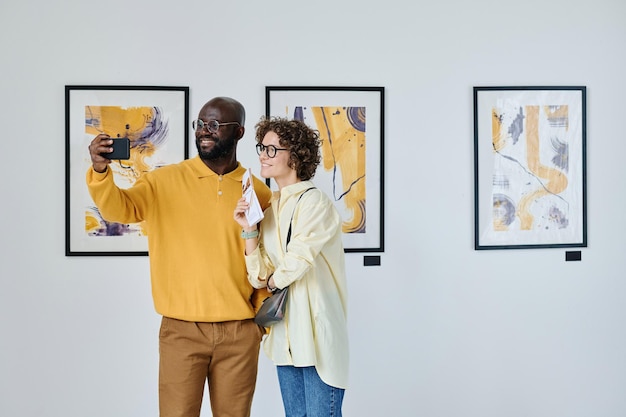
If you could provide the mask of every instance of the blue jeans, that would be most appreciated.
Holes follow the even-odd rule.
[[[328,385],[321,380],[314,366],[306,367],[282,366],[277,366],[277,371],[286,417],[342,417],[341,408],[345,390]]]

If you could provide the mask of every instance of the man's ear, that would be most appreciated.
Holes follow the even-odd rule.
[[[245,127],[243,126],[239,126],[238,129],[238,133],[237,140],[239,140],[243,138],[245,131]]]

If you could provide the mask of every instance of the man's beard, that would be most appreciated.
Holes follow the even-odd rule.
[[[214,145],[210,151],[201,151],[200,141],[196,139],[196,145],[200,159],[210,161],[217,160],[223,157],[230,155],[236,146],[236,142],[233,136],[229,138],[215,141]]]

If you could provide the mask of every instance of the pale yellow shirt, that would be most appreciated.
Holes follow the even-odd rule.
[[[315,186],[309,180],[284,187],[280,192],[275,192],[270,207],[265,212],[265,217],[261,223],[260,246],[246,258],[249,282],[256,288],[266,287],[267,277],[273,272],[274,284],[280,288],[290,286],[285,320],[273,326],[263,343],[265,353],[277,365],[292,365],[298,367],[315,366],[320,377],[327,385],[346,389],[348,381],[349,354],[347,324],[347,287],[341,230],[342,220],[330,199],[319,188],[307,191],[295,206],[299,196],[305,189]],[[293,217],[291,238],[288,250],[285,254],[285,244],[292,213]]]

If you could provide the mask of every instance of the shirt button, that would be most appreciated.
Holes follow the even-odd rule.
[[[222,191],[220,189],[218,192],[218,195],[222,196],[220,195],[222,195]]]

